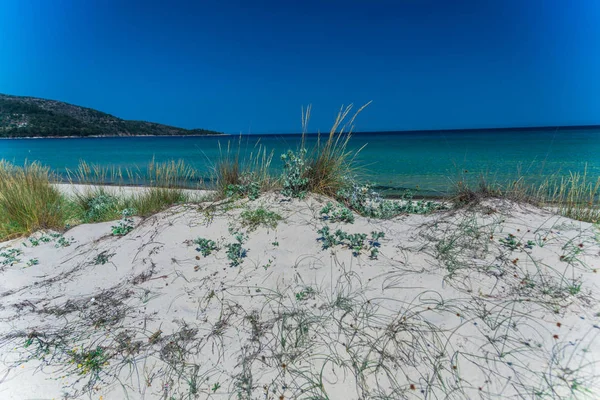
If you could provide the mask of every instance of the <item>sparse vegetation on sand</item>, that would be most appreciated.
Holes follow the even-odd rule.
[[[352,122],[349,108],[342,108],[329,135],[310,150],[303,145],[285,154],[283,171],[270,172],[271,155],[259,147],[247,158],[229,148],[215,166],[216,193],[201,197],[183,188],[196,173],[182,162],[151,163],[144,172],[101,168],[82,163],[72,179],[89,184],[70,196],[55,188],[51,172],[36,163],[19,167],[0,162],[0,242],[0,267],[0,278],[10,286],[0,292],[0,362],[6,374],[0,388],[20,398],[41,397],[36,388],[45,387],[43,396],[60,398],[255,399],[552,398],[598,398],[600,391],[597,356],[600,347],[598,190],[600,185],[579,174],[529,187],[521,179],[506,185],[483,183],[474,188],[459,180],[455,197],[444,202],[415,200],[409,191],[399,200],[386,199],[361,180],[354,153],[347,148]],[[97,185],[103,182],[119,183],[122,175],[148,183],[149,187],[128,193]],[[311,109],[302,115],[306,127]]]
[[[0,294],[4,307],[0,311],[6,329],[0,329],[0,363],[36,384],[16,386],[14,378],[2,383],[25,398],[34,396],[28,391],[43,382],[50,394],[57,393],[71,397],[174,399],[338,398],[395,399],[415,397],[468,399],[473,398],[596,398],[600,387],[595,356],[599,350],[600,311],[596,301],[600,280],[597,270],[600,249],[594,225],[568,219],[532,206],[497,200],[482,200],[478,207],[442,210],[381,221],[353,213],[354,223],[328,218],[336,207],[334,200],[311,194],[294,203],[282,194],[260,197],[260,203],[243,198],[166,210],[142,220],[129,240],[112,237],[100,223],[79,227],[78,244],[54,250],[55,237],[46,242],[40,234],[0,250],[0,274],[18,270],[23,282]],[[276,229],[252,229],[241,224],[243,212],[260,221],[270,213],[280,216]],[[212,204],[217,209],[208,223],[202,210]],[[62,251],[63,257],[53,257],[53,251]]]

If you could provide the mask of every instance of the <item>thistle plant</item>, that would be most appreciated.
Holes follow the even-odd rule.
[[[306,196],[309,180],[304,176],[307,170],[306,159],[307,149],[302,148],[296,152],[290,150],[281,156],[283,163],[282,189],[281,193],[285,196],[292,198],[298,198],[302,199]]]

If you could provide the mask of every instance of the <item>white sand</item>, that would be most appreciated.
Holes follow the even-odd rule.
[[[219,207],[217,211],[199,210],[198,206],[176,207],[144,220],[135,219],[136,228],[124,237],[110,236],[112,222],[77,226],[64,234],[75,241],[68,247],[56,247],[58,239],[32,247],[25,238],[0,244],[0,248],[16,248],[23,251],[14,265],[0,266],[0,399],[270,399],[531,398],[536,396],[600,398],[599,290],[600,248],[593,225],[554,216],[543,210],[495,201],[475,211],[441,212],[426,216],[403,216],[387,222],[357,217],[355,224],[327,223],[318,218],[323,203],[313,196],[304,201],[286,202],[274,195],[254,201]],[[231,233],[240,230],[240,212],[263,205],[285,217],[275,229],[258,228],[242,246],[249,251],[240,266],[230,267],[225,244],[236,242]],[[378,259],[371,260],[364,250],[356,257],[345,247],[323,250],[316,231],[326,224],[351,233],[385,231]],[[203,258],[191,241],[199,237],[216,240],[221,250]],[[84,358],[75,355],[101,348],[106,358],[87,371]],[[513,251],[498,242],[511,233],[523,244]],[[523,249],[528,239],[544,245]],[[29,259],[37,259],[40,264],[27,266]],[[106,255],[108,262],[101,264],[98,255]]]
[[[54,186],[60,190],[63,194],[72,196],[78,194],[85,194],[85,193],[96,189],[101,188],[108,194],[116,195],[129,196],[143,193],[148,190],[148,187],[140,186],[118,186],[96,185],[72,184],[65,183],[67,184],[54,184]],[[192,196],[192,198],[199,198],[208,194],[212,191],[204,190],[195,190],[187,189],[183,191]]]

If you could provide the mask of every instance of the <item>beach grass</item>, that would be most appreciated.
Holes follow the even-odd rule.
[[[17,167],[5,161],[0,161],[0,239],[8,239],[29,234],[40,229],[63,229],[66,216],[66,205],[63,197],[57,189],[50,184],[50,170],[37,163],[28,163],[21,167]]]
[[[220,157],[217,161],[211,165],[213,185],[218,195],[222,198],[236,196],[248,196],[252,198],[258,197],[258,193],[276,189],[279,185],[278,181],[271,172],[271,165],[273,157],[273,152],[267,152],[267,149],[258,142],[253,147],[252,151],[248,154],[242,154],[242,137],[240,136],[237,141],[237,145],[229,140],[224,148],[219,142]]]
[[[535,177],[535,182],[531,183],[531,178],[516,174],[513,179],[501,181],[491,178],[486,174],[480,174],[477,184],[470,182],[464,175],[453,183],[453,192],[450,198],[455,206],[463,206],[476,204],[484,199],[493,198],[501,198],[521,203],[526,203],[545,208],[551,209],[560,215],[577,220],[595,223],[600,221],[600,177],[594,179],[590,177],[585,169],[583,173],[571,173],[567,176],[555,174]]]
[[[361,173],[360,169],[356,164],[355,159],[361,149],[355,151],[350,149],[348,145],[353,133],[355,119],[371,102],[360,107],[352,116],[353,105],[342,107],[339,111],[326,139],[322,141],[320,134],[316,145],[308,154],[307,167],[305,171],[305,176],[308,181],[308,191],[334,197],[338,195],[339,191],[347,187],[349,178],[354,180]],[[303,124],[305,132],[310,116],[310,107],[303,115]]]

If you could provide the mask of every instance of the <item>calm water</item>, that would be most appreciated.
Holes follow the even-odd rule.
[[[469,176],[476,176],[482,172],[499,179],[509,178],[519,172],[534,179],[542,173],[554,173],[559,171],[564,174],[583,171],[587,163],[588,174],[596,177],[600,175],[600,129],[574,130],[564,129],[545,131],[488,131],[397,133],[367,133],[355,134],[351,140],[351,146],[356,149],[366,145],[359,155],[358,162],[365,166],[368,174],[367,179],[385,189],[412,188],[419,187],[424,195],[447,191],[450,181],[467,169]],[[211,164],[219,158],[219,143],[226,148],[228,141],[232,141],[237,149],[238,136],[221,137],[134,137],[112,138],[0,140],[0,158],[19,164],[28,161],[39,161],[60,173],[76,168],[81,159],[95,164],[125,167],[142,166],[154,157],[158,161],[182,159],[197,168],[204,176],[208,178]],[[241,137],[241,157],[249,157],[258,142],[275,153],[274,164],[278,168],[280,155],[288,149],[296,149],[300,139],[299,135],[254,135]]]

